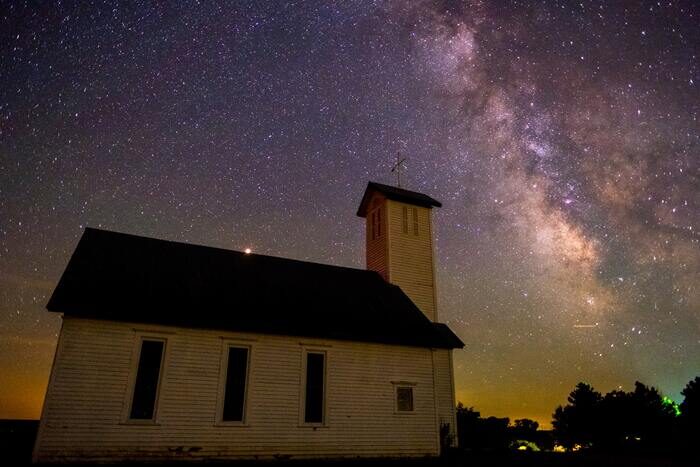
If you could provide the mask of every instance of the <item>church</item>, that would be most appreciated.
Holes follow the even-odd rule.
[[[396,187],[369,182],[356,214],[366,220],[366,270],[335,266],[156,239],[86,228],[46,307],[63,318],[34,451],[34,462],[92,462],[438,456],[444,448],[456,443],[455,398],[452,351],[465,345],[439,318],[435,283],[432,209],[442,205],[430,196]]]

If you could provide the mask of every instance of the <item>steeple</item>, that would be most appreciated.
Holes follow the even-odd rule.
[[[430,320],[437,321],[437,312],[433,248],[433,239],[431,213],[433,207],[441,207],[441,203],[427,195],[392,186],[369,182],[356,215],[366,219],[366,259],[367,269],[376,271],[389,282],[398,286],[403,290]]]

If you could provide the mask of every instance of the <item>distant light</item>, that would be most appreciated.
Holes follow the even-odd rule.
[[[246,248],[244,251],[245,254],[251,254],[252,252],[251,248]]]

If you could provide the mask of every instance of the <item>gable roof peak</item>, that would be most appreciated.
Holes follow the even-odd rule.
[[[366,217],[370,201],[374,193],[379,193],[389,199],[428,208],[437,207],[442,207],[441,202],[425,194],[418,192],[409,190],[402,188],[369,181],[361,202],[357,212],[358,217]]]

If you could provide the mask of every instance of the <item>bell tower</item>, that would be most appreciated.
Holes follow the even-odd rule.
[[[441,203],[427,195],[392,186],[369,182],[356,215],[366,219],[366,261],[367,269],[376,271],[389,282],[400,287],[404,292],[431,321],[438,322],[437,310],[434,266],[432,221],[431,216],[433,207],[441,207]]]

